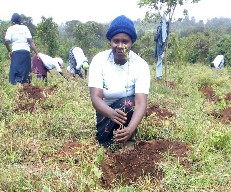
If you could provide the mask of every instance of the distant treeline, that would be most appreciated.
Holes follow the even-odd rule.
[[[170,27],[169,43],[168,56],[167,60],[169,64],[181,65],[185,63],[195,63],[199,62],[208,65],[217,54],[225,54],[225,65],[231,65],[231,18],[214,18],[209,20],[205,23],[202,21],[196,22],[195,18],[184,17],[184,19],[173,22]],[[105,37],[106,31],[108,27],[109,23],[99,23],[92,21],[84,23],[77,20],[68,21],[60,26],[54,22],[52,17],[48,18],[42,17],[42,21],[35,26],[31,17],[22,16],[23,23],[28,26],[34,38],[36,44],[40,52],[44,52],[52,56],[60,55],[67,62],[69,49],[73,46],[78,46],[82,48],[90,61],[95,54],[100,51],[109,48],[109,43]],[[137,30],[138,38],[133,47],[133,50],[147,60],[150,65],[155,63],[156,59],[153,54],[155,46],[153,36],[160,21],[156,20],[145,22],[139,19],[134,21]],[[7,52],[4,43],[5,32],[10,25],[10,21],[0,21],[0,61],[3,61],[7,59]]]

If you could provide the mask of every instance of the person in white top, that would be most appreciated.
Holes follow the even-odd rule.
[[[136,31],[134,27],[134,23],[130,19],[123,15],[122,15],[115,18],[110,25],[106,34],[107,39],[110,41],[111,49],[100,52],[94,56],[89,67],[89,72],[88,83],[92,104],[96,111],[96,125],[97,131],[96,136],[99,144],[107,148],[118,144],[122,144],[126,146],[134,146],[135,139],[134,138],[137,128],[141,121],[146,111],[147,103],[147,98],[149,93],[150,83],[150,73],[149,66],[145,60],[131,50],[132,44],[136,41],[137,37]]]
[[[49,71],[55,68],[56,68],[57,72],[61,75],[63,76],[63,73],[61,67],[63,65],[63,61],[60,57],[56,57],[54,58],[48,55],[42,53],[38,53],[39,57],[39,59],[35,54],[33,58],[32,72],[36,74],[38,80],[39,79],[45,80],[46,83],[47,81],[47,72],[51,72]]]
[[[82,69],[82,67],[85,71],[85,75],[88,68],[89,67],[88,60],[83,51],[80,47],[72,47],[69,52],[69,57],[67,71],[68,71],[73,74],[76,75],[76,74],[79,75],[80,78],[83,78]]]
[[[5,37],[5,45],[8,51],[9,58],[11,59],[10,69],[9,76],[9,82],[14,85],[18,83],[20,83],[24,85],[29,84],[31,81],[30,72],[31,74],[31,63],[30,48],[32,48],[38,58],[38,52],[34,43],[32,39],[32,36],[27,26],[21,24],[21,17],[18,13],[14,13],[11,18],[12,26],[9,27],[6,32]],[[12,48],[11,50],[10,44],[12,44]]]
[[[224,68],[224,55],[217,55],[211,64],[211,68]]]

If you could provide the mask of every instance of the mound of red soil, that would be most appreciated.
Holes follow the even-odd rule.
[[[35,110],[35,106],[37,103],[41,103],[40,104],[46,100],[48,96],[55,93],[57,88],[56,86],[52,87],[44,87],[28,85],[29,86],[24,86],[21,88],[19,90],[16,98],[14,111],[16,112],[23,111],[27,111],[32,112]]]
[[[174,116],[174,113],[171,112],[164,108],[160,108],[160,106],[156,104],[150,104],[147,108],[146,112],[145,117],[147,117],[154,113],[162,120],[165,119],[170,118]]]
[[[222,115],[220,120],[221,120],[222,123],[226,124],[231,122],[231,107],[229,107],[225,108],[225,109],[221,111]]]
[[[203,94],[206,98],[207,100],[211,102],[214,101],[215,102],[219,100],[219,98],[215,93],[215,92],[212,87],[208,86],[209,87],[205,87],[201,88],[202,95]]]
[[[154,140],[152,141],[140,141],[136,143],[135,147],[131,150],[125,149],[117,151],[114,153],[107,152],[106,157],[101,165],[102,172],[102,176],[100,180],[100,183],[103,188],[107,189],[111,188],[113,183],[118,179],[120,181],[124,184],[130,184],[135,183],[138,179],[142,177],[149,176],[153,182],[160,180],[164,177],[164,173],[159,166],[159,163],[164,162],[168,159],[174,160],[178,162],[187,169],[191,165],[187,160],[187,154],[190,150],[190,147],[185,143],[178,142],[174,141],[162,140]],[[83,159],[80,161],[80,157],[76,155],[77,151],[82,151],[80,152],[87,153],[96,154],[97,147],[95,150],[91,148],[87,145],[83,145],[77,141],[73,141],[66,144],[60,149],[52,155],[44,157],[43,161],[51,160],[54,159],[59,162],[60,168],[66,170],[70,168],[69,159],[71,158],[76,166],[79,166]]]
[[[231,122],[231,107],[225,107],[227,108],[218,111],[214,111],[209,114],[220,120],[223,124],[227,124]],[[205,87],[201,89],[201,91],[206,98],[207,100],[211,102],[211,101],[218,102],[220,101],[220,99],[215,93],[215,92],[212,87],[208,86],[210,87]],[[228,104],[231,100],[231,93],[226,93],[228,94],[225,94],[224,98],[227,103]]]
[[[227,93],[225,96],[225,100],[227,101],[231,101],[231,93]]]
[[[152,181],[161,180],[164,176],[163,172],[159,166],[159,163],[166,161],[166,155],[173,157],[173,159],[177,159],[183,166],[187,166],[190,164],[186,160],[187,153],[190,149],[188,145],[184,143],[167,141],[167,140],[155,140],[153,141],[141,141],[136,144],[134,150],[125,150],[116,152],[111,154],[106,158],[102,164],[102,168],[103,174],[101,179],[101,183],[102,187],[106,188],[110,188],[112,183],[116,180],[120,181],[124,184],[130,184],[134,183],[141,177],[148,176]]]
[[[228,107],[222,110],[216,111],[214,111],[210,114],[221,121],[221,123],[225,124],[229,124],[231,121],[231,107]]]
[[[176,86],[174,82],[169,81],[165,82],[167,83],[167,87],[170,87],[168,88],[174,89]]]

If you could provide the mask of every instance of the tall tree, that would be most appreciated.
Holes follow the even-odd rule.
[[[48,18],[46,18],[42,16],[42,20],[41,23],[38,24],[37,29],[37,37],[40,41],[42,44],[42,49],[49,55],[53,57],[55,57],[58,51],[59,45],[59,40],[58,25],[54,22],[52,17]]]
[[[141,7],[145,7],[149,9],[150,10],[146,12],[145,20],[149,20],[157,18],[160,18],[165,15],[169,23],[169,35],[170,33],[170,28],[174,13],[175,13],[176,8],[185,4],[189,2],[189,0],[139,0],[138,5]],[[167,64],[166,57],[167,59],[168,41],[168,37],[166,40],[166,52],[164,56],[165,72],[165,77],[167,83]],[[201,0],[190,0],[191,3],[196,3],[200,1]],[[182,14],[187,15],[188,11],[186,10],[184,10]]]
[[[99,48],[100,49],[105,48],[105,44],[107,43],[104,36],[106,29],[103,25],[92,21],[88,21],[90,22],[83,23],[79,22],[81,23],[76,24],[74,28],[73,29],[72,33],[75,39],[76,45],[82,48],[88,57],[91,57],[97,53]]]

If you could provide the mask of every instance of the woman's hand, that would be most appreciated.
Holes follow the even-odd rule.
[[[10,52],[12,51],[8,52],[8,56],[11,60],[12,55],[12,52]]]
[[[131,137],[134,131],[130,128],[128,127],[126,127],[122,129],[118,129],[113,132],[114,134],[114,138],[115,142],[122,143],[128,141]]]
[[[120,125],[122,125],[126,122],[127,118],[127,114],[121,110],[119,109],[113,109],[113,111],[112,111],[110,119],[116,123]]]

